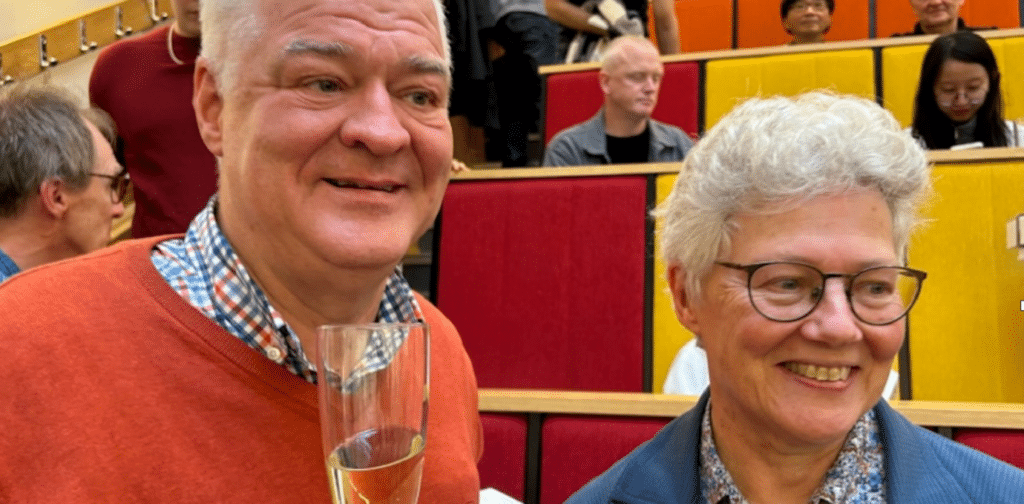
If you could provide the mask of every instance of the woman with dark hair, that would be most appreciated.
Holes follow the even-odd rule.
[[[781,5],[781,16],[783,27],[793,38],[790,45],[824,42],[824,35],[831,29],[832,20],[831,16],[835,8],[835,0],[782,0]]]
[[[956,145],[980,142],[984,147],[1021,146],[1024,133],[1015,122],[1003,120],[1003,105],[1000,87],[1000,75],[994,55],[986,40],[970,31],[959,31],[935,38],[925,55],[916,97],[912,132],[929,149],[946,149]]]

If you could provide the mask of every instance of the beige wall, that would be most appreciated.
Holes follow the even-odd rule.
[[[93,9],[111,4],[114,0],[0,0],[0,43],[29,34]],[[63,85],[75,91],[82,99],[84,104],[87,97],[88,78],[96,57],[94,52],[60,64],[32,78],[33,81],[44,81]]]

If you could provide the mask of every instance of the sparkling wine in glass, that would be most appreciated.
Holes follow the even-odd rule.
[[[412,504],[417,502],[423,465],[429,386],[429,331],[424,323],[382,323],[359,325],[327,325],[319,328],[317,369],[322,437],[328,475],[335,504]]]

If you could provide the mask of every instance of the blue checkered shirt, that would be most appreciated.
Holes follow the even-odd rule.
[[[11,276],[20,272],[20,268],[14,263],[12,259],[1,250],[0,251],[0,282],[2,282]]]
[[[286,367],[289,371],[311,382],[316,383],[316,369],[304,351],[297,337],[249,274],[218,225],[215,214],[216,195],[191,223],[184,237],[161,242],[152,250],[151,259],[157,270],[170,286],[190,304],[228,332],[271,360]],[[422,312],[400,270],[396,269],[387,282],[377,315],[377,322],[410,322],[423,320]],[[371,345],[367,356],[384,363],[388,362],[402,341],[381,341]]]

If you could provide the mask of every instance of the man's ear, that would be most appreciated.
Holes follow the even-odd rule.
[[[609,93],[609,86],[608,84],[610,80],[610,76],[602,70],[599,73],[599,83],[603,94],[606,95]]]
[[[206,59],[201,57],[197,60],[194,79],[193,105],[201,137],[208,148],[215,157],[221,157],[223,152],[222,137],[223,126],[222,122],[223,98],[218,89],[216,80]]]
[[[70,207],[73,196],[68,190],[67,186],[59,178],[50,178],[43,181],[39,187],[39,204],[44,213],[56,220],[62,219]]]
[[[696,305],[699,301],[698,297],[687,291],[687,274],[680,264],[671,264],[667,270],[667,281],[672,294],[673,304],[677,317],[681,324],[694,334],[701,335],[699,319],[696,310]]]

